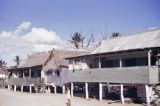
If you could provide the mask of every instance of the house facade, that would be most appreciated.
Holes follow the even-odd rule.
[[[1,68],[0,66],[0,87],[4,87],[5,85],[6,75],[6,71],[7,67],[6,66],[2,66]]]
[[[96,92],[95,96],[101,100],[106,97],[112,92],[118,92],[122,103],[125,103],[125,95],[129,95],[133,97],[137,97],[144,101],[145,101],[149,104],[151,101],[151,97],[153,97],[152,93],[154,88],[159,85],[160,79],[160,68],[159,70],[160,62],[159,58],[160,54],[160,29],[155,30],[150,30],[138,33],[133,34],[128,36],[122,36],[114,38],[110,38],[103,41],[101,45],[94,51],[90,54],[73,57],[65,58],[69,60],[69,82],[71,82],[71,93],[73,98],[75,90],[77,86],[83,85],[84,92],[84,96],[88,99],[94,92]]]
[[[67,76],[66,72],[65,72],[68,66],[68,61],[67,61],[64,59],[63,58],[70,56],[75,56],[80,54],[83,52],[75,51],[67,51],[57,50],[53,50],[48,52],[43,52],[37,53],[30,55],[26,61],[21,65],[17,67],[14,67],[10,68],[7,70],[9,75],[8,80],[8,89],[12,89],[16,91],[16,90],[34,92],[52,92],[56,93],[58,91],[57,88],[58,87],[62,88],[64,83],[67,79],[66,74]]]

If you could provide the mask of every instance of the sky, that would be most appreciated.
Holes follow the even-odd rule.
[[[146,30],[150,28],[160,28],[160,0],[0,0],[0,59],[6,60],[9,65],[14,65],[13,58],[17,55],[23,58],[29,54],[35,52],[51,50],[53,47],[59,49],[65,49],[69,46],[66,45],[71,36],[76,32],[79,32],[88,39],[93,32],[95,37],[95,38],[99,39],[103,36],[102,32],[105,32],[106,35],[109,36],[114,32],[119,32],[123,35],[129,35],[129,34]]]

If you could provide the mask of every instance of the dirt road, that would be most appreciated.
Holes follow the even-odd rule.
[[[19,92],[9,91],[5,89],[0,89],[0,106],[66,106],[65,104],[67,100],[66,99],[66,95],[60,94],[46,94],[48,93],[42,94],[37,94],[23,93]],[[107,104],[109,103],[105,100],[101,102],[100,102],[97,100],[92,99],[90,100],[86,100],[82,98],[75,97],[71,100],[72,102],[72,106],[143,106],[141,105],[131,104],[127,104],[123,105],[119,103],[117,103]]]

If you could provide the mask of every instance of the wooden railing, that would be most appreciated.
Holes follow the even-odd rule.
[[[150,68],[147,66],[138,66],[136,67],[130,67],[112,68],[100,68],[90,69],[82,70],[78,70],[72,71],[74,70],[69,70],[69,75],[68,77],[69,81],[67,82],[102,82],[119,83],[129,83],[146,84],[154,84],[159,83],[159,71],[157,66],[151,66]]]
[[[29,86],[31,84],[37,85],[41,85],[44,84],[44,79],[42,78],[9,78],[7,81],[8,84],[11,85],[20,85]]]
[[[56,85],[62,85],[63,82],[62,81],[60,76],[48,76],[47,79],[47,83],[54,83]]]

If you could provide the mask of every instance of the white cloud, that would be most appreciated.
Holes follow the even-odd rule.
[[[22,30],[28,29],[31,25],[31,23],[29,22],[21,22],[23,23],[18,26],[19,29],[24,29]]]
[[[19,25],[15,31],[4,31],[0,32],[0,60],[1,58],[5,60],[10,64],[8,65],[14,65],[13,63],[13,59],[15,55],[19,55],[19,56],[24,58],[29,54],[34,53],[32,52],[47,51],[53,49],[53,48],[62,49],[64,44],[62,40],[59,35],[57,35],[54,31],[50,31],[44,28],[34,28],[36,27],[31,28],[31,23],[29,22],[23,22],[23,23]]]
[[[25,40],[31,43],[33,43],[38,44],[36,43],[41,44],[48,44],[46,43],[50,44],[57,43],[55,44],[60,43],[62,42],[59,36],[58,35],[57,36],[55,32],[46,30],[47,29],[41,28],[32,28],[31,32],[27,33],[24,37]]]
[[[30,28],[31,24],[30,22],[22,22],[17,28],[14,32],[15,35],[19,35],[20,34],[24,31]]]

